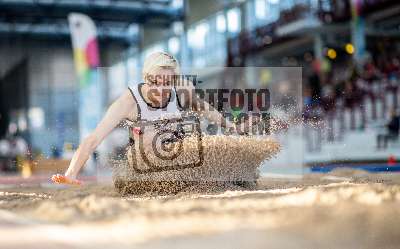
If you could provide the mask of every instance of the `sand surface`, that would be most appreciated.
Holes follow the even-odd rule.
[[[238,189],[207,194],[183,192],[175,195],[159,196],[131,196],[121,197],[114,189],[111,183],[91,185],[80,188],[59,189],[38,187],[0,187],[0,248],[400,248],[400,175],[370,174],[360,171],[345,171],[341,170],[328,175],[306,175],[300,179],[284,179],[260,178],[257,190],[247,191]]]
[[[223,188],[236,189],[235,186],[246,187],[248,190],[253,188],[259,176],[259,167],[262,162],[270,159],[275,156],[280,150],[280,145],[275,139],[268,137],[245,136],[205,135],[200,140],[195,137],[187,137],[174,145],[181,143],[183,150],[177,153],[178,157],[171,160],[158,160],[154,153],[152,146],[147,146],[145,156],[153,166],[151,166],[140,156],[131,156],[142,152],[139,145],[137,150],[130,147],[127,148],[127,160],[110,161],[113,169],[113,177],[116,189],[122,194],[142,194],[150,192],[154,194],[174,194],[182,192],[208,192]],[[187,165],[179,169],[171,170],[164,170],[166,165]],[[139,173],[137,169],[145,171]],[[201,180],[202,184],[198,184]]]

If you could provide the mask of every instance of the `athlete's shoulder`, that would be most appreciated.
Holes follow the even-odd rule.
[[[133,103],[138,103],[137,99],[138,91],[139,90],[137,90],[140,83],[136,85],[130,86],[129,85],[125,91],[125,95],[126,94],[131,97],[129,98],[135,102]]]
[[[126,117],[129,121],[134,122],[132,121],[137,120],[137,116],[140,111],[140,106],[139,108],[137,100],[134,93],[134,92],[131,87],[128,86],[127,88],[121,96],[120,100],[124,103],[123,106],[129,109],[129,112],[127,117]]]

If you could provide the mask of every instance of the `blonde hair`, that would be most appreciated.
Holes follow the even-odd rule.
[[[176,58],[169,54],[164,52],[155,52],[146,57],[143,67],[142,71],[143,79],[146,80],[147,76],[150,74],[155,74],[159,68],[169,68],[174,69],[175,73],[175,74],[179,74],[179,64]]]

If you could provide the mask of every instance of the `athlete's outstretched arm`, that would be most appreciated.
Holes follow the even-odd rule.
[[[133,99],[129,90],[127,89],[115,102],[111,104],[106,113],[93,132],[84,139],[74,154],[67,170],[64,175],[59,174],[53,175],[52,180],[57,183],[74,184],[80,184],[80,181],[76,180],[77,175],[86,162],[97,147],[110,132],[125,118],[136,118],[137,113],[136,104]],[[128,116],[133,112],[133,117]]]

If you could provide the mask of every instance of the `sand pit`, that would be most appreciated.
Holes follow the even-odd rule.
[[[253,189],[259,176],[258,168],[263,161],[269,159],[278,153],[280,149],[279,143],[270,138],[265,137],[208,135],[202,137],[201,146],[204,154],[202,165],[198,167],[192,167],[176,170],[163,170],[155,172],[145,173],[140,173],[134,170],[128,162],[133,161],[132,156],[131,147],[127,149],[128,160],[123,160],[113,162],[114,184],[117,190],[123,195],[132,194],[175,194],[182,191],[196,192],[213,192],[228,189],[238,189],[242,188]],[[184,139],[183,145],[184,151],[188,156],[183,159],[191,160],[190,155],[196,154],[198,149],[198,141],[191,137]],[[139,168],[143,168],[147,165],[140,166],[145,162],[138,160],[134,160],[135,165]]]
[[[381,175],[356,172],[346,174],[343,170],[339,176],[312,174],[297,180],[261,178],[256,190],[247,191],[243,190],[226,191],[210,194],[182,192],[176,195],[147,197],[139,196],[120,197],[112,185],[88,185],[82,188],[53,189],[36,187],[22,187],[0,189],[0,244],[2,248],[190,248],[400,248],[400,175],[393,174]]]

